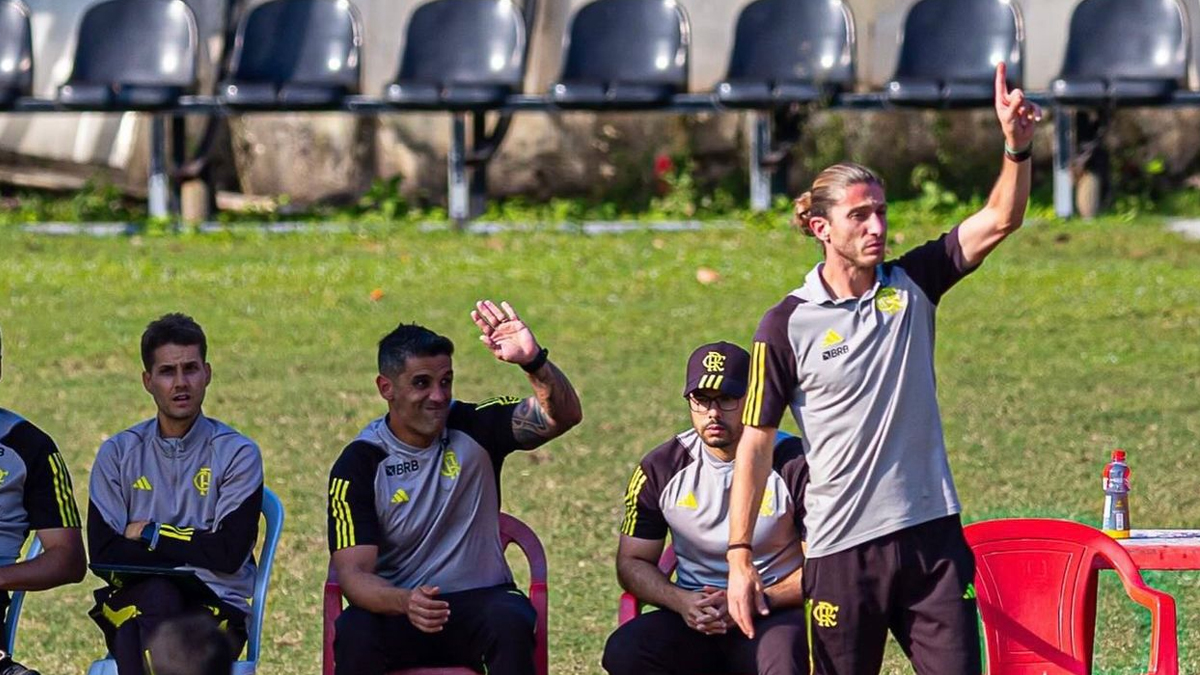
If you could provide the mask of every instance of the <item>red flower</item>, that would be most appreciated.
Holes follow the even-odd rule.
[[[654,164],[654,170],[655,176],[660,178],[673,171],[674,169],[674,165],[672,160],[669,155],[664,154],[660,154],[655,157]]]

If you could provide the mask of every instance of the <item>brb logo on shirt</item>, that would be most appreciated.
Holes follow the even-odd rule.
[[[385,465],[385,472],[388,477],[400,476],[409,473],[416,472],[419,468],[419,461],[414,459],[392,464]]]
[[[844,338],[831,328],[825,335],[822,341],[822,347],[825,349],[822,352],[822,360],[829,360],[849,353],[849,346],[844,343]]]

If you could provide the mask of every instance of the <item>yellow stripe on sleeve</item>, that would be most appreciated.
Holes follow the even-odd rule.
[[[766,342],[759,342],[756,356],[755,368],[757,372],[753,418],[753,425],[760,425],[766,377],[765,374],[765,363],[767,348]]]
[[[160,524],[159,529],[159,536],[170,538],[186,542],[190,542],[194,534],[194,528],[188,527],[182,528],[167,524]]]
[[[60,453],[51,453],[49,463],[53,476],[53,482],[56,500],[59,508],[61,521],[64,527],[80,527],[80,517],[72,493],[69,478],[69,474]]]
[[[354,546],[355,540],[353,522],[350,516],[350,509],[346,498],[349,482],[344,479],[335,478],[332,482],[330,493],[331,499],[331,511],[334,517],[336,538],[335,542],[337,550]]]
[[[744,408],[742,421],[744,425],[754,425],[756,421],[753,414],[759,377],[757,366],[757,358],[761,343],[755,341],[752,346],[749,372],[749,378],[746,401]]]
[[[633,537],[637,519],[637,498],[647,479],[640,465],[635,468],[628,485],[625,501],[625,515],[621,529],[622,534]]]

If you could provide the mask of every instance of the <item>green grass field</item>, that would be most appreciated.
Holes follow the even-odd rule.
[[[618,590],[612,564],[626,478],[640,456],[688,423],[679,388],[686,356],[694,346],[717,338],[747,343],[762,312],[798,284],[819,255],[815,246],[783,228],[603,236],[527,233],[482,237],[399,229],[355,235],[205,235],[107,239],[35,237],[0,228],[0,312],[5,358],[0,403],[30,418],[54,435],[74,473],[78,501],[85,505],[88,468],[102,439],[152,414],[152,402],[140,387],[137,339],[146,322],[166,311],[189,311],[207,328],[215,376],[205,411],[257,439],[264,452],[267,480],[289,509],[264,633],[264,673],[317,673],[321,648],[321,585],[326,568],[325,491],[329,464],[363,424],[384,410],[373,386],[374,342],[399,320],[422,322],[457,341],[457,397],[469,400],[528,391],[520,369],[496,363],[478,342],[468,313],[477,298],[507,299],[515,305],[582,394],[586,421],[564,439],[506,464],[503,507],[533,525],[549,549],[551,582],[551,663],[554,673],[598,673],[601,648],[614,625]],[[1101,508],[1100,471],[1112,447],[1128,449],[1133,470],[1133,519],[1138,527],[1200,527],[1200,244],[1164,231],[1160,220],[1031,223],[941,303],[937,357],[941,405],[950,457],[968,521],[1007,515],[1059,516],[1097,524]],[[85,616],[95,578],[84,584],[34,596],[26,606],[17,656],[49,674],[81,672],[103,649],[99,633]],[[1122,600],[1118,585],[1104,580],[1098,666],[1105,674],[1145,669],[1147,616]],[[1153,573],[1148,580],[1178,597],[1183,672],[1200,673],[1200,575]],[[939,224],[921,222],[913,210],[895,209],[891,249],[896,254],[936,233]],[[894,649],[885,672],[911,672]],[[720,273],[716,284],[697,283],[700,266]]]

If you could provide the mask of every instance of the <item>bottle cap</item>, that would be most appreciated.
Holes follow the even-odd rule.
[[[1120,449],[1114,449],[1111,456],[1113,461],[1121,461],[1123,462],[1126,458],[1126,454],[1124,450]]]

